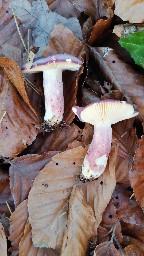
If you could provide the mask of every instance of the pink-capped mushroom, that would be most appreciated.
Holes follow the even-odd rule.
[[[112,136],[112,130],[111,125],[123,120],[128,119],[134,117],[139,114],[137,113],[132,105],[124,101],[110,100],[102,100],[102,101],[95,103],[89,105],[85,107],[80,107],[76,106],[72,108],[73,112],[78,116],[81,121],[90,123],[90,124],[94,125],[94,133],[92,141],[85,157],[82,169],[82,173],[84,177],[88,179],[91,178],[97,178],[104,172],[107,162],[108,157],[111,150]]]
[[[62,73],[64,70],[77,71],[81,67],[82,63],[83,62],[76,57],[72,55],[68,54],[55,54],[57,55],[53,55],[46,58],[41,58],[37,60],[35,60],[30,68],[28,63],[23,66],[22,69],[23,73],[30,73],[43,72],[43,84],[45,100],[45,114],[44,119],[47,123],[48,125],[52,126],[56,124],[58,124],[62,121],[64,112],[64,101],[63,90]]]

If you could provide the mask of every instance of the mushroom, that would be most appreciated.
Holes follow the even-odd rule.
[[[89,105],[85,107],[80,107],[76,106],[72,108],[73,112],[78,116],[81,121],[90,123],[90,124],[94,125],[94,133],[92,141],[85,157],[82,169],[82,173],[84,177],[88,179],[91,178],[97,178],[104,172],[107,162],[108,157],[111,150],[112,136],[112,130],[111,125],[123,120],[128,119],[134,117],[139,114],[137,113],[132,105],[124,101],[110,100],[102,100],[102,101],[95,103]]]
[[[55,124],[59,124],[62,120],[63,119],[64,107],[63,84],[62,79],[62,72],[65,70],[78,71],[81,65],[82,65],[82,61],[80,60],[76,57],[72,55],[68,54],[55,54],[57,55],[53,55],[46,58],[41,58],[37,60],[35,60],[30,68],[28,63],[23,66],[22,69],[23,73],[33,73],[42,71],[43,73],[43,84],[45,100],[45,114],[44,119],[48,124],[48,125],[52,126]]]

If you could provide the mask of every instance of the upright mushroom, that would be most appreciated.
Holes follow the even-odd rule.
[[[63,117],[64,109],[63,83],[62,80],[62,72],[65,70],[69,70],[74,71],[79,70],[80,66],[82,65],[82,61],[80,60],[76,57],[72,55],[68,54],[55,54],[57,55],[53,55],[46,58],[41,58],[37,60],[35,60],[30,69],[28,64],[26,64],[22,67],[22,71],[25,73],[33,73],[42,71],[43,73],[43,84],[45,100],[45,113],[44,120],[49,124],[47,125],[53,126],[54,124],[58,124],[62,121]]]
[[[90,124],[94,125],[94,133],[92,141],[85,157],[82,169],[83,176],[86,178],[96,178],[100,176],[104,172],[107,162],[108,156],[111,150],[112,136],[112,130],[111,125],[123,120],[131,118],[139,114],[135,111],[133,106],[128,103],[123,101],[109,100],[103,100],[99,102],[91,104],[85,107],[80,107],[76,106],[72,108],[73,112],[78,116],[81,121],[90,123]]]

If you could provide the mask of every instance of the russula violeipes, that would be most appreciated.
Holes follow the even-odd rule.
[[[127,102],[114,100],[102,100],[102,101],[95,103],[89,105],[85,107],[80,107],[76,106],[72,108],[73,112],[78,116],[81,121],[90,123],[90,124],[94,125],[94,133],[92,141],[85,157],[82,169],[82,173],[85,178],[96,178],[100,176],[104,172],[107,162],[108,157],[111,150],[112,136],[112,130],[111,125],[123,120],[131,118],[138,115],[133,106]]]
[[[64,108],[63,84],[62,79],[62,72],[65,70],[78,71],[81,65],[82,65],[82,61],[80,60],[76,57],[72,55],[68,54],[55,54],[57,55],[53,55],[46,58],[41,58],[37,60],[35,60],[30,69],[28,64],[25,64],[22,68],[23,73],[30,73],[43,72],[43,84],[45,100],[45,114],[44,119],[48,124],[48,125],[52,126],[61,122],[63,118]]]

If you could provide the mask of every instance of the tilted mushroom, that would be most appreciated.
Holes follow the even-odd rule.
[[[78,71],[81,65],[82,65],[82,61],[80,60],[76,57],[72,55],[68,54],[55,54],[57,55],[53,55],[46,58],[41,58],[37,60],[35,60],[30,69],[28,64],[25,64],[22,68],[23,73],[34,73],[42,71],[43,73],[43,84],[45,100],[45,114],[44,119],[48,124],[48,125],[52,126],[61,122],[63,118],[64,108],[63,84],[62,79],[62,72],[65,70]]]
[[[73,112],[78,116],[81,121],[90,123],[90,124],[94,125],[94,133],[92,141],[85,157],[82,169],[82,173],[85,178],[96,178],[100,176],[104,172],[107,162],[108,157],[111,150],[112,136],[112,130],[111,125],[123,120],[128,119],[134,117],[139,114],[137,113],[132,105],[128,103],[123,101],[111,100],[103,100],[99,102],[91,104],[85,107],[80,107],[76,106],[72,108]]]

